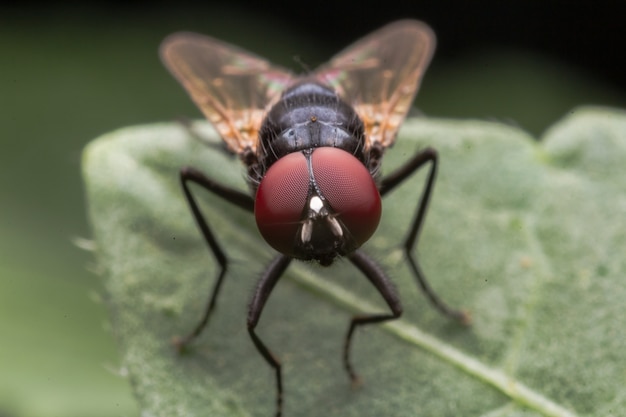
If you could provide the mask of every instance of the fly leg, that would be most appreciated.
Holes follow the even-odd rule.
[[[358,250],[349,256],[350,261],[364,274],[375,287],[387,303],[391,310],[391,314],[382,314],[360,315],[354,316],[351,321],[348,331],[345,338],[343,359],[345,368],[353,384],[356,385],[361,381],[354,369],[350,359],[352,336],[357,326],[378,323],[400,317],[403,310],[395,287],[380,267],[370,258],[361,251]]]
[[[438,163],[438,156],[437,151],[431,148],[426,148],[418,153],[404,165],[389,175],[382,179],[379,188],[382,197],[426,164],[430,164],[425,186],[420,197],[417,209],[403,247],[404,252],[412,272],[422,291],[437,310],[444,315],[464,324],[470,324],[472,318],[467,311],[454,309],[448,306],[435,292],[430,286],[418,262],[413,256],[414,248],[417,243],[424,221],[436,178]]]
[[[200,320],[191,332],[183,338],[176,338],[174,342],[180,352],[198,336],[206,326],[215,307],[219,292],[228,269],[228,260],[221,246],[216,239],[214,234],[199,208],[189,186],[190,182],[198,185],[224,199],[245,210],[252,212],[254,208],[254,202],[250,196],[237,190],[224,186],[205,176],[202,172],[190,167],[183,167],[180,172],[180,180],[185,196],[197,225],[211,253],[215,258],[219,266],[217,278],[212,289],[204,312]]]
[[[280,255],[274,258],[261,277],[255,290],[249,309],[247,321],[247,326],[249,334],[256,348],[270,366],[274,369],[276,376],[276,388],[277,392],[276,403],[276,417],[280,417],[282,413],[283,394],[281,364],[259,337],[255,331],[257,325],[266,302],[275,285],[293,259],[285,255]]]

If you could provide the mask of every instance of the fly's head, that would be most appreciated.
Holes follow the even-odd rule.
[[[365,165],[351,154],[342,149],[330,147],[321,147],[291,153],[281,158],[270,167],[260,183],[256,194],[255,209],[256,222],[263,237],[275,250],[301,260],[315,260],[324,265],[329,265],[336,257],[349,254],[366,242],[376,230],[381,217],[381,199],[375,182]]]

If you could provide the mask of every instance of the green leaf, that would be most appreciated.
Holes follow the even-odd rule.
[[[424,182],[422,172],[385,198],[382,224],[364,249],[382,264],[397,285],[406,312],[400,321],[358,329],[354,341],[354,363],[365,383],[353,389],[341,365],[342,342],[351,315],[359,311],[386,311],[380,296],[349,263],[341,261],[329,268],[295,263],[272,293],[257,331],[284,365],[285,416],[621,416],[626,408],[626,288],[624,284],[626,236],[626,113],[610,109],[580,108],[552,127],[539,142],[517,128],[489,122],[421,119],[407,121],[394,148],[385,157],[385,172],[391,171],[423,146],[435,146],[440,152],[440,170],[432,204],[419,246],[420,261],[435,290],[450,304],[471,310],[474,325],[465,329],[437,314],[420,294],[399,249]],[[179,357],[170,343],[173,336],[186,334],[198,321],[218,269],[193,222],[178,183],[178,169],[188,164],[227,184],[245,190],[244,173],[239,161],[200,143],[177,124],[162,124],[129,128],[108,134],[89,145],[84,154],[84,171],[90,215],[112,323],[135,392],[145,416],[271,416],[274,412],[275,392],[273,371],[256,351],[245,329],[247,304],[258,276],[273,254],[257,233],[252,216],[199,189],[202,208],[232,261],[215,316],[192,350]],[[219,141],[208,125],[198,124],[210,141]]]

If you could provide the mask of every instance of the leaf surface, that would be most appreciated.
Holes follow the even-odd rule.
[[[382,224],[364,249],[382,264],[397,286],[406,312],[400,321],[358,329],[354,343],[354,363],[365,383],[352,389],[341,363],[342,342],[352,313],[386,311],[381,298],[348,262],[340,261],[329,268],[293,263],[270,297],[257,331],[283,364],[285,393],[284,416],[622,416],[626,407],[626,297],[624,249],[626,245],[626,113],[612,109],[579,108],[557,123],[538,141],[516,128],[491,122],[426,119],[407,120],[394,147],[385,155],[384,170],[389,173],[421,148],[432,145],[440,152],[440,168],[434,196],[418,248],[420,262],[433,287],[449,304],[470,309],[475,323],[465,329],[436,314],[419,291],[399,250],[422,189],[425,173],[417,174],[384,200]],[[189,164],[226,184],[247,190],[239,161],[199,142],[176,124],[161,124],[126,128],[101,137],[86,147],[83,163],[88,203],[112,323],[130,378],[144,416],[273,416],[275,391],[273,372],[254,348],[246,330],[247,305],[258,276],[274,254],[258,235],[252,216],[197,188],[203,211],[232,261],[215,314],[206,330],[188,354],[178,356],[170,343],[173,336],[186,334],[200,317],[218,269],[197,230],[178,183],[178,168]],[[212,130],[202,123],[196,125],[210,141],[219,142]]]

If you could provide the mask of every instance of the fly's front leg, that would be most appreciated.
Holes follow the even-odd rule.
[[[254,202],[250,196],[239,191],[222,185],[205,176],[202,172],[190,167],[181,168],[180,175],[181,185],[193,216],[211,253],[215,258],[219,267],[219,271],[201,319],[190,333],[182,338],[176,338],[174,342],[178,349],[182,350],[198,336],[206,326],[215,307],[219,292],[228,269],[228,260],[222,248],[200,209],[189,186],[190,181],[245,210],[253,212]]]
[[[274,287],[292,260],[293,259],[285,255],[279,255],[272,261],[263,274],[259,281],[249,308],[247,323],[248,332],[256,348],[266,361],[275,370],[276,388],[276,417],[282,417],[283,390],[281,364],[255,332],[255,330],[266,302]]]
[[[350,359],[352,336],[357,326],[378,323],[400,317],[403,312],[397,292],[393,284],[380,267],[370,258],[361,251],[358,250],[349,256],[350,261],[363,273],[376,288],[391,309],[391,314],[381,314],[359,315],[353,317],[345,338],[343,359],[345,368],[353,384],[356,385],[361,381],[354,369]]]
[[[382,197],[422,167],[429,163],[429,169],[424,188],[420,197],[416,212],[407,236],[403,245],[403,249],[411,270],[421,289],[435,308],[444,315],[465,324],[470,324],[471,318],[468,312],[451,308],[440,298],[430,286],[417,260],[413,255],[414,249],[416,245],[423,225],[435,182],[438,164],[438,156],[437,151],[431,148],[426,148],[418,153],[404,165],[381,181],[379,188]]]

